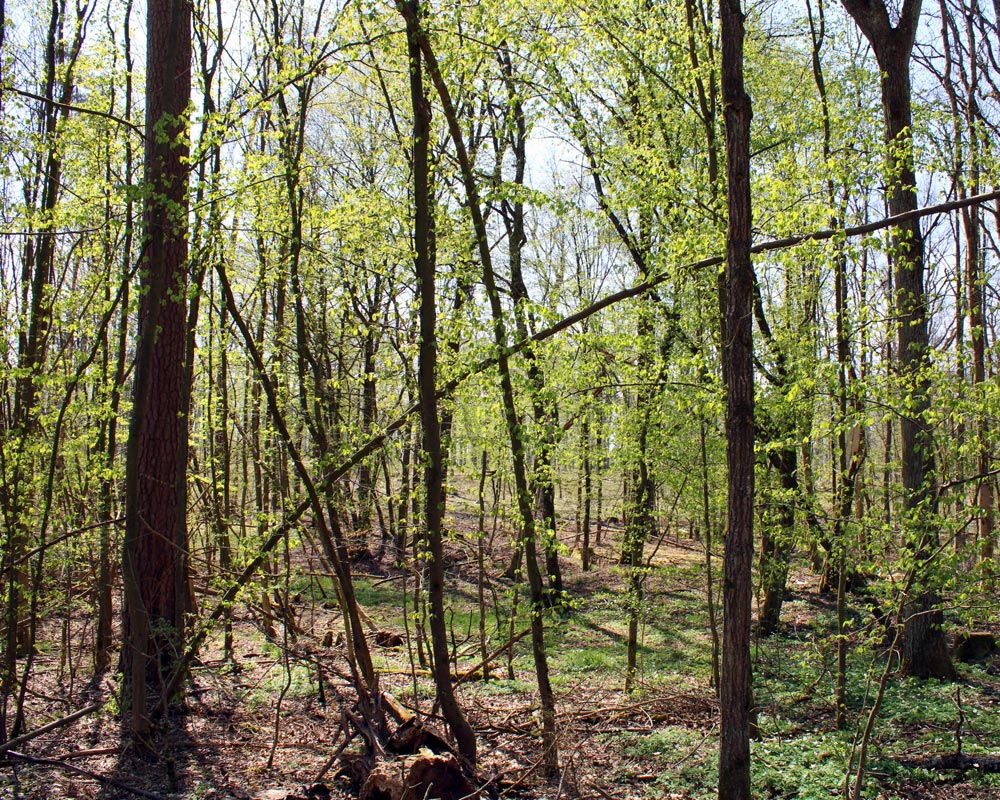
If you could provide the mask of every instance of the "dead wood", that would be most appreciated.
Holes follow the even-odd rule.
[[[102,703],[96,703],[53,721],[39,728],[16,737],[0,745],[0,754],[31,740],[50,731],[72,723],[84,716],[98,710],[102,707]]]
[[[460,800],[464,798],[477,798],[481,795],[466,776],[457,757],[451,753],[436,754],[426,749],[418,754],[380,763],[367,777],[360,794],[360,800],[421,800],[428,797],[434,797],[443,800]]]
[[[391,752],[406,755],[417,754],[423,750],[428,750],[435,754],[449,754],[456,755],[452,747],[437,731],[421,722],[415,717],[411,717],[408,721],[400,725],[386,742],[386,749]]]
[[[937,770],[975,770],[985,773],[1000,773],[1000,757],[991,755],[971,755],[963,753],[953,753],[939,756],[928,756],[911,759],[899,759],[900,764],[907,767]]]
[[[952,652],[955,659],[964,663],[983,661],[995,654],[998,648],[996,638],[993,633],[986,631],[967,631],[957,634]]]

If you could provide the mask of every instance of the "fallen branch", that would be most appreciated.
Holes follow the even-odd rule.
[[[4,756],[36,765],[53,767],[79,774],[137,796],[151,800],[164,800],[163,796],[130,786],[114,778],[99,774],[56,759],[40,758],[30,756],[11,750],[7,750]]]
[[[121,747],[106,747],[102,748],[97,748],[71,751],[58,756],[57,760],[64,761],[107,755],[117,754],[121,751]]]
[[[96,703],[53,721],[39,728],[16,737],[0,745],[0,754],[31,740],[48,732],[70,724],[84,716],[98,710],[102,707],[102,703]]]
[[[483,660],[457,677],[456,686],[460,685],[466,681],[498,657],[531,632],[530,627],[523,630],[511,638],[502,646],[491,653]]]
[[[974,769],[984,773],[994,774],[1000,772],[1000,757],[991,755],[971,755],[963,753],[953,753],[939,756],[928,756],[911,759],[898,758],[898,763],[905,767],[938,770],[958,770],[962,771]]]

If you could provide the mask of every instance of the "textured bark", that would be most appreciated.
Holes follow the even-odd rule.
[[[725,550],[723,598],[724,606],[721,684],[721,735],[718,795],[721,800],[748,800],[750,796],[750,727],[752,702],[750,644],[754,498],[754,386],[752,352],[753,275],[750,255],[751,237],[751,207],[749,153],[749,136],[752,108],[743,82],[743,49],[744,25],[739,0],[724,0],[720,4],[722,32],[722,89],[726,134],[729,221],[727,235],[725,359],[727,380],[728,531]]]
[[[909,403],[899,422],[905,514],[904,523],[905,543],[919,561],[931,558],[939,537],[932,518],[936,507],[935,467],[933,433],[927,421],[930,399],[929,379],[930,353],[927,319],[927,299],[924,288],[924,242],[918,219],[909,220],[892,228],[896,316],[898,328],[898,372],[909,394]],[[885,181],[890,216],[917,210],[917,192],[912,151],[912,115],[909,64],[920,13],[921,0],[905,0],[894,26],[884,0],[842,0],[845,7],[869,41],[882,74],[881,91],[889,164]],[[921,677],[955,678],[942,625],[943,615],[937,607],[939,598],[933,586],[924,583],[917,577],[915,593],[908,601],[902,648],[901,673]]]
[[[191,30],[190,6],[181,0],[149,0],[147,11],[147,90],[145,178],[148,194],[144,210],[145,244],[133,404],[126,463],[126,522],[123,566],[126,600],[123,627],[122,663],[132,734],[141,738],[148,732],[147,685],[159,691],[183,649],[185,613],[187,609],[186,438],[188,392],[185,385],[187,302],[187,177],[188,133],[185,115],[190,96]]]

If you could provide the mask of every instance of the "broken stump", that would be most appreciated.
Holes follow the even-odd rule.
[[[476,789],[465,775],[457,758],[451,753],[436,754],[426,749],[415,755],[405,756],[378,764],[365,781],[360,794],[360,800],[423,800],[427,798],[438,798],[442,800],[459,800],[463,798],[480,797]]]

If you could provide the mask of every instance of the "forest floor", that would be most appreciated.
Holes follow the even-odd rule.
[[[138,795],[205,800],[352,797],[358,792],[338,758],[342,711],[353,702],[330,582],[315,560],[298,555],[286,590],[293,599],[297,629],[286,643],[280,623],[277,642],[263,636],[259,605],[241,605],[235,610],[235,659],[223,660],[220,637],[211,640],[197,665],[183,704],[157,742],[160,758],[144,758],[123,746],[111,674],[93,677],[89,667],[92,624],[85,605],[48,620],[26,703],[29,731],[97,701],[101,709],[16,749],[38,763],[9,758],[0,763],[0,798],[124,798]],[[568,616],[547,618],[549,658],[557,700],[561,773],[549,779],[542,771],[539,721],[529,641],[525,637],[492,664],[490,680],[467,680],[459,688],[459,699],[477,733],[482,771],[495,791],[508,798],[615,800],[693,800],[715,796],[719,709],[711,682],[711,639],[705,600],[705,552],[698,541],[671,538],[658,544],[645,579],[636,688],[623,695],[628,599],[611,528],[596,550],[596,569],[583,574],[571,532],[565,532],[562,566],[572,608]],[[835,655],[833,598],[819,595],[816,580],[801,563],[791,576],[779,634],[753,644],[760,738],[753,744],[754,797],[812,799],[841,797],[851,753],[866,719],[886,660],[879,646],[854,637],[848,664],[848,731],[835,731],[833,705]],[[872,732],[863,797],[884,800],[981,800],[1000,798],[1000,775],[913,766],[922,759],[956,753],[1000,755],[1000,659],[995,655],[982,664],[959,665],[962,683],[919,682],[891,677]],[[433,686],[416,650],[413,623],[400,613],[414,585],[383,565],[370,562],[357,566],[358,599],[376,629],[402,636],[402,646],[372,646],[382,686],[433,726]],[[474,517],[458,514],[451,521],[458,535],[449,554],[453,643],[461,673],[480,662]],[[527,627],[523,596],[511,624],[513,591],[496,578],[486,593],[491,651]],[[499,575],[511,553],[502,533],[488,541],[489,575]],[[861,631],[868,623],[863,601],[856,600],[851,609]]]

